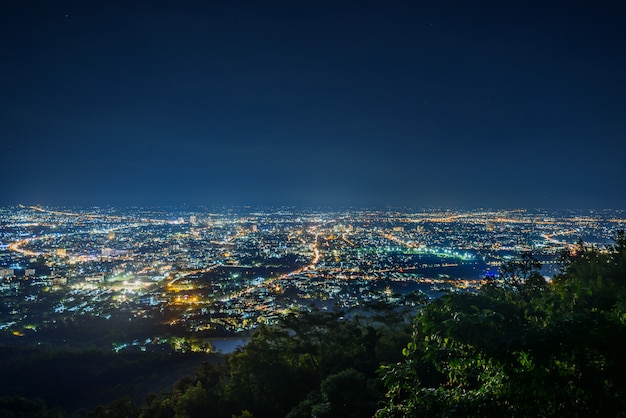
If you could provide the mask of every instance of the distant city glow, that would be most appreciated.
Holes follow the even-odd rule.
[[[170,213],[163,210],[55,210],[39,207],[0,208],[1,231],[0,262],[0,293],[8,309],[0,317],[0,331],[23,339],[36,332],[40,337],[68,317],[136,320],[140,318],[180,333],[180,338],[197,333],[238,333],[254,329],[261,323],[272,323],[288,312],[338,308],[345,309],[398,294],[421,290],[433,299],[443,291],[471,291],[480,287],[486,277],[495,277],[501,264],[531,250],[543,265],[542,273],[548,278],[558,271],[558,255],[583,237],[599,249],[611,244],[610,238],[626,225],[622,212],[610,211],[586,213],[567,211],[406,211],[356,210],[339,212],[289,209],[257,210],[231,209],[220,212],[193,211]],[[143,342],[116,342],[115,351],[146,346]],[[166,344],[166,335],[145,335],[145,340]],[[172,347],[189,347],[178,340],[168,340]],[[52,307],[37,314],[32,310],[41,305]]]

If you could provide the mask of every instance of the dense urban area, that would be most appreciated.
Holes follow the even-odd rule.
[[[218,209],[160,208],[53,208],[19,206],[0,209],[0,341],[6,344],[40,344],[143,351],[232,351],[233,344],[246,342],[249,332],[264,323],[271,324],[289,312],[346,309],[380,300],[388,301],[419,290],[434,299],[443,292],[474,291],[487,278],[497,277],[499,266],[530,250],[542,264],[542,273],[548,281],[557,270],[561,250],[581,239],[599,249],[611,243],[615,233],[626,225],[626,215],[619,211],[476,210],[470,211],[434,210],[308,210],[292,208],[226,208]]]

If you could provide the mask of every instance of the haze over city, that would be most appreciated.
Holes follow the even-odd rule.
[[[4,172],[0,205],[35,204],[63,206],[234,205],[373,206],[524,208],[626,208],[625,166],[626,103],[625,6],[620,2],[372,2],[368,1],[318,2],[56,2],[14,1],[1,5],[0,32],[4,64],[0,69],[0,151]]]

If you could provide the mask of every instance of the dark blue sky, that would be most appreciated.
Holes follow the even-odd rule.
[[[494,207],[626,208],[626,4],[613,2],[324,1],[259,2],[234,0],[191,2],[62,2],[11,0],[0,5],[0,158],[2,165],[0,204],[95,205],[261,204]]]

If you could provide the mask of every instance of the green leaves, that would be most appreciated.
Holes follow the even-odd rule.
[[[537,272],[538,265],[530,254],[507,266],[502,281],[489,283],[479,294],[446,295],[423,308],[414,322],[413,339],[401,350],[405,361],[380,369],[387,391],[387,404],[378,412],[377,417],[422,416],[464,417],[469,416],[624,416],[626,409],[626,360],[623,355],[626,349],[626,240],[622,233],[610,251],[604,253],[580,244],[575,256],[568,258],[563,271],[548,284]]]
[[[406,347],[402,349],[402,353],[404,357],[409,357],[417,348],[417,347],[416,343],[412,342],[409,342]]]

